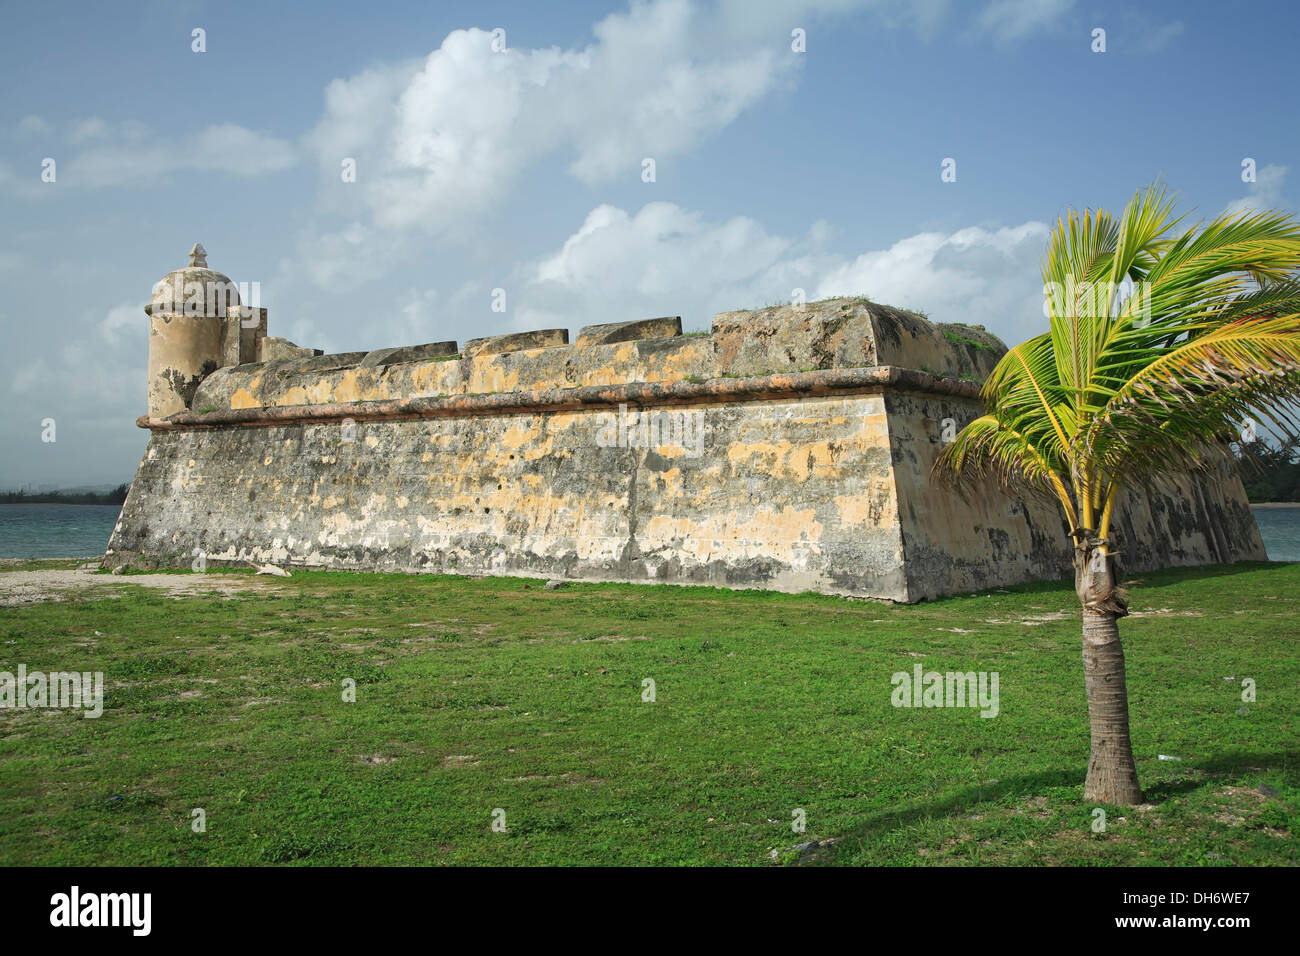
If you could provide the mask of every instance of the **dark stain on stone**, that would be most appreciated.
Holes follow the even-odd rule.
[[[191,407],[196,392],[203,379],[217,370],[217,363],[210,359],[204,362],[199,372],[187,379],[183,373],[176,369],[169,369],[164,373],[171,388],[177,395],[181,397],[187,407]]]
[[[646,451],[644,465],[648,470],[661,473],[671,470],[677,466],[671,461],[652,449]]]

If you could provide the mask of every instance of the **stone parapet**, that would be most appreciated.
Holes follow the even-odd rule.
[[[198,389],[191,407],[195,411],[373,402],[650,383],[693,382],[888,366],[913,369],[935,378],[982,380],[1006,349],[1000,341],[979,328],[953,325],[937,326],[915,315],[857,299],[834,299],[818,303],[718,314],[710,334],[681,336],[678,316],[584,327],[575,343],[568,344],[565,330],[547,330],[474,340],[457,354],[454,343],[320,357],[305,364],[267,363],[224,368],[209,376]]]

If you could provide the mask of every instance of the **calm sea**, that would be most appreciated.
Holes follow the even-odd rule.
[[[101,555],[104,551],[120,511],[120,506],[32,504],[0,505],[0,558],[76,557]],[[1300,504],[1288,505],[1252,506],[1270,559],[1281,561],[1300,561]]]
[[[1272,504],[1251,506],[1270,560],[1277,561],[1300,561],[1300,504]]]
[[[103,555],[121,509],[118,505],[39,504],[0,504],[0,558],[89,557]]]

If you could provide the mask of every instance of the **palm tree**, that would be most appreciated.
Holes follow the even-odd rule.
[[[1164,188],[1152,187],[1134,196],[1118,221],[1103,210],[1070,215],[1053,230],[1042,269],[1051,330],[1020,344],[1003,357],[983,387],[985,414],[961,430],[936,462],[936,475],[960,488],[992,475],[1008,487],[1039,493],[1059,502],[1073,540],[1076,590],[1082,606],[1083,657],[1091,734],[1091,753],[1084,793],[1086,802],[1131,805],[1142,801],[1130,740],[1124,657],[1116,621],[1128,613],[1126,596],[1118,581],[1111,525],[1119,495],[1150,492],[1167,477],[1217,467],[1232,436],[1248,422],[1267,419],[1280,433],[1295,435],[1294,403],[1300,395],[1300,224],[1275,213],[1224,215],[1182,232]]]

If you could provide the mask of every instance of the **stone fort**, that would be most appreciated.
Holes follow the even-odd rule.
[[[268,335],[267,310],[242,304],[233,281],[207,268],[206,252],[196,244],[188,265],[159,280],[149,305],[148,413],[137,421],[151,436],[105,556],[106,567],[185,567],[201,554],[210,566],[266,563],[294,567],[648,582],[831,593],[908,602],[1070,573],[1070,546],[1056,504],[1015,498],[992,484],[961,496],[930,479],[945,438],[982,413],[978,387],[1006,347],[981,327],[938,323],[857,297],[717,314],[708,333],[683,335],[679,317],[624,321],[581,328],[573,342],[566,328],[329,355]],[[1178,479],[1159,495],[1134,494],[1121,503],[1115,532],[1128,571],[1266,557],[1239,478],[1225,465],[1215,474]]]

